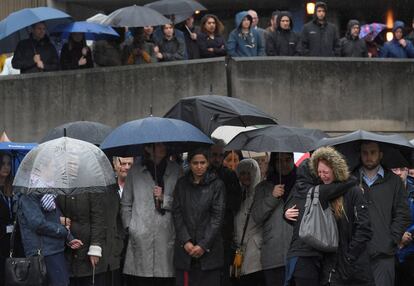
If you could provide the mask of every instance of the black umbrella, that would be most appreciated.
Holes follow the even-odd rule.
[[[202,11],[208,9],[196,1],[190,0],[162,0],[160,1],[156,1],[145,5],[145,6],[153,9],[164,15],[186,15],[191,16],[197,11]]]
[[[121,8],[111,13],[101,24],[117,27],[138,27],[153,26],[164,25],[172,22],[158,12],[150,8],[141,6],[135,5]]]
[[[49,131],[46,135],[41,141],[41,143],[62,137],[69,137],[88,142],[93,144],[99,146],[102,142],[109,134],[112,130],[111,127],[97,122],[85,121],[78,121],[74,122],[70,122],[56,127]]]
[[[255,106],[249,103],[236,98],[216,95],[203,95],[197,96],[183,98],[169,110],[164,117],[180,119],[188,122],[202,130],[206,135],[211,135],[215,129],[222,125],[239,126],[266,125],[277,124],[276,120],[271,116],[262,111]]]
[[[302,152],[304,153],[315,149],[316,144],[319,140],[329,136],[321,130],[277,125],[275,126],[270,126],[240,133],[229,142],[225,148],[225,150],[241,150],[259,152]]]
[[[406,167],[410,167],[412,163],[412,155],[414,150],[414,146],[403,136],[398,134],[385,135],[361,130],[357,130],[357,131],[341,136],[330,138],[324,138],[318,142],[317,147],[326,146],[335,146],[336,149],[344,155],[351,170],[358,166],[360,163],[360,146],[363,141],[374,141],[379,143],[383,154],[382,164],[387,168]]]

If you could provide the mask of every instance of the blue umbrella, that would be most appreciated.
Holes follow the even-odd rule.
[[[71,21],[71,16],[57,9],[46,7],[39,7],[35,8],[29,8],[20,10],[12,13],[0,22],[0,53],[9,52],[13,52],[15,49],[19,41],[28,38],[30,33],[30,26],[39,22],[44,22],[49,30],[61,23],[67,23]]]
[[[165,143],[173,151],[178,153],[188,151],[197,146],[201,145],[214,144],[211,140],[197,128],[190,124],[181,120],[155,117],[147,117],[147,118],[131,121],[123,124],[114,130],[105,138],[100,147],[104,151],[108,154],[124,157],[142,155],[142,148],[144,144],[159,143]]]
[[[20,164],[23,159],[27,153],[35,147],[37,146],[37,143],[27,143],[5,142],[0,142],[0,152],[7,153],[8,155],[9,153],[12,158],[12,173],[13,177],[15,175]]]
[[[74,22],[66,24],[62,24],[54,28],[50,33],[61,33],[61,38],[65,39],[69,38],[70,33],[85,33],[85,40],[101,40],[115,37],[119,37],[119,35],[114,29],[109,26],[83,21],[78,22]]]

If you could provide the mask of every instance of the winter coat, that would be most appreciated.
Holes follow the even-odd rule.
[[[173,209],[174,217],[174,224],[176,232],[176,236],[174,258],[175,269],[188,271],[192,269],[193,259],[184,249],[185,243],[191,241],[194,245],[198,245],[206,251],[198,260],[200,266],[202,271],[218,269],[223,266],[223,242],[220,233],[224,217],[225,209],[225,188],[223,183],[214,172],[208,171],[202,180],[198,185],[193,182],[193,176],[191,172],[178,180],[174,193],[174,205]]]
[[[38,41],[31,36],[27,39],[20,41],[17,46],[12,60],[12,66],[16,69],[20,69],[20,73],[33,73],[45,71],[54,71],[59,70],[59,61],[57,52],[54,46],[50,41],[49,37],[47,35],[42,39]],[[35,54],[39,54],[42,61],[44,65],[44,69],[39,69],[33,59]]]
[[[8,257],[10,249],[10,240],[11,234],[7,232],[7,225],[13,225],[15,218],[12,211],[12,206],[13,202],[11,198],[6,197],[3,192],[3,185],[0,188],[0,257]]]
[[[264,270],[285,266],[286,257],[292,234],[292,227],[283,219],[284,215],[283,210],[284,202],[282,198],[275,198],[272,194],[274,184],[266,180],[257,185],[254,200],[254,204],[252,210],[252,217],[256,224],[261,225],[263,229],[263,241],[261,251],[261,263]]]
[[[246,172],[250,173],[251,183],[249,187],[244,190],[244,199],[241,204],[239,212],[236,215],[234,220],[235,232],[234,239],[236,245],[240,247],[241,240],[243,235],[244,228],[246,224],[247,217],[251,210],[253,203],[256,189],[254,188],[261,180],[260,168],[256,160],[252,159],[244,159],[239,164],[237,168],[237,173],[239,177],[241,172]],[[258,224],[249,216],[242,247],[241,248],[243,252],[243,258],[241,270],[241,275],[244,275],[256,272],[262,270],[260,258],[261,256],[262,234],[262,226]]]
[[[124,45],[122,53],[122,62],[124,65],[131,64],[139,64],[152,63],[156,63],[158,60],[155,55],[154,49],[155,45],[153,43],[142,40],[142,44],[134,43],[133,38]],[[138,49],[141,54],[134,54],[134,51]]]
[[[384,44],[384,45],[380,50],[380,57],[385,58],[414,58],[414,46],[412,42],[407,40],[406,41],[406,47],[404,47],[395,39],[391,41]]]
[[[340,52],[339,45],[339,40],[338,31],[336,26],[328,22],[320,23],[315,19],[305,24],[301,33],[299,48],[299,54],[303,56],[322,57],[330,57],[339,56]]]
[[[107,66],[118,66],[122,65],[122,45],[115,41],[99,40],[101,41],[96,41],[93,47],[93,57],[97,65],[102,67]]]
[[[268,32],[268,36],[266,42],[266,54],[269,56],[295,56],[298,54],[297,50],[297,46],[299,42],[299,37],[293,30],[293,20],[291,14],[288,12],[282,12],[277,18],[278,23],[277,26],[278,28],[273,32]],[[283,16],[289,17],[290,21],[290,27],[287,31],[280,28],[280,21]]]
[[[373,232],[373,236],[368,245],[369,253],[371,258],[380,257],[393,257],[398,249],[398,245],[406,229],[409,225],[411,221],[410,211],[408,205],[407,193],[400,177],[388,170],[384,170],[384,178],[377,179],[374,184],[369,187],[362,178],[362,171],[357,168],[354,174],[356,178],[360,178],[360,184],[364,191],[364,196],[367,202]]]
[[[191,28],[185,27],[185,23],[181,29],[184,35],[186,49],[188,57],[188,59],[199,59],[200,57],[200,51],[197,42],[197,40],[193,40],[190,35],[190,30],[192,34],[193,33],[197,33],[198,28],[197,30],[194,26]]]
[[[414,177],[410,176],[407,176],[407,181],[408,201],[409,205],[411,214],[411,223],[407,229],[406,228],[406,232],[410,232],[412,235],[414,232]],[[410,255],[410,256],[414,255],[414,243],[412,240],[409,244],[398,250],[398,257],[400,262],[404,262],[406,256]]]
[[[212,38],[206,34],[202,32],[200,32],[197,37],[197,43],[200,50],[200,54],[201,58],[205,58],[220,57],[224,56],[228,53],[226,53],[225,41],[223,37],[219,35],[215,35],[214,38]],[[208,51],[209,47],[214,49],[214,51]]]
[[[156,184],[150,172],[145,165],[142,164],[141,160],[137,160],[129,171],[124,188],[121,201],[121,216],[124,227],[128,229],[129,239],[126,252],[125,263],[123,273],[129,275],[147,277],[158,277],[165,278],[174,276],[173,256],[175,235],[171,212],[173,199],[173,191],[176,183],[180,175],[180,168],[176,163],[168,161],[166,169],[163,177],[164,187],[163,209],[166,210],[163,215],[155,208],[153,190]]]
[[[31,194],[29,195],[21,195],[18,200],[18,220],[22,237],[22,241],[26,257],[27,256],[34,256],[38,254],[38,250],[41,249],[42,255],[47,256],[54,255],[59,253],[63,253],[65,248],[65,243],[68,237],[68,231],[60,222],[60,218],[61,214],[58,208],[51,211],[46,211],[42,208],[40,200],[42,196]]]
[[[325,254],[325,258],[323,264],[322,285],[329,282],[333,285],[373,285],[373,277],[370,266],[367,245],[372,236],[367,204],[363,196],[362,189],[355,185],[346,190],[343,195],[343,207],[340,218],[336,217],[339,234],[339,244],[337,252],[333,254]],[[345,182],[349,180],[349,172],[346,162],[340,154],[331,147],[323,147],[314,152],[309,162],[310,171],[313,176],[317,177],[318,162],[322,159],[332,168],[336,182]]]
[[[92,53],[89,47],[83,45],[83,43],[72,43],[72,49],[69,49],[69,43],[65,43],[61,51],[60,58],[60,65],[62,70],[81,69],[94,67],[94,65],[92,57]],[[82,50],[84,47],[87,49],[87,53],[85,59],[86,57],[87,62],[85,65],[79,66],[78,62],[83,55],[82,54]]]
[[[352,27],[356,25],[360,26],[358,21],[354,20],[350,20],[348,23],[348,28],[346,36],[340,39],[340,56],[343,57],[368,57],[368,51],[366,43],[364,39],[360,39],[359,37],[355,37],[355,38],[351,35],[351,31]]]
[[[102,208],[106,211],[104,212],[105,218],[104,225],[105,223],[105,242],[103,246],[102,259],[100,263],[107,265],[107,269],[111,271],[116,270],[120,268],[121,255],[124,247],[124,243],[125,233],[122,223],[120,212],[120,199],[118,191],[116,186],[112,187],[104,194],[102,199],[103,203]]]
[[[184,60],[185,58],[185,44],[183,40],[183,39],[173,36],[172,40],[168,40],[164,37],[160,40],[156,42],[156,44],[159,48],[160,53],[162,53],[163,57],[160,61],[167,61]]]
[[[235,57],[243,57],[264,56],[264,44],[257,30],[250,27],[248,32],[246,33],[243,32],[241,26],[243,19],[249,15],[246,11],[237,13],[235,21],[236,27],[230,34],[227,43],[227,52],[230,56]]]
[[[104,194],[86,193],[76,195],[64,196],[58,196],[57,201],[59,207],[62,211],[63,216],[71,219],[71,225],[70,229],[73,236],[83,242],[83,246],[76,250],[66,249],[66,257],[70,266],[71,277],[84,277],[92,275],[92,268],[88,254],[90,246],[99,246],[102,251],[102,255],[104,258],[106,234],[105,226],[106,228],[105,220],[106,216],[105,212],[110,211],[104,208]],[[96,267],[95,273],[101,273],[106,271],[106,266],[101,258]]]
[[[184,43],[184,58],[182,59],[187,60],[188,58],[185,37],[183,32],[177,29],[174,29],[174,35],[180,42]],[[164,36],[163,31],[161,26],[158,26],[154,31],[152,35],[152,38],[155,44],[163,40]]]

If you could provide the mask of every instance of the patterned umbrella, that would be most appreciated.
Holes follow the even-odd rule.
[[[386,27],[386,25],[385,24],[377,23],[374,23],[370,24],[362,25],[361,28],[359,36],[362,39],[364,39],[368,41],[373,41]]]

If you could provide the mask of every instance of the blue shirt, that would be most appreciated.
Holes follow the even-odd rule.
[[[366,184],[370,187],[375,183],[375,181],[381,177],[382,178],[384,178],[384,170],[381,165],[379,168],[375,176],[371,178],[368,177],[365,173],[362,167],[360,170],[360,171],[362,174],[363,179]]]

